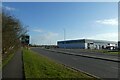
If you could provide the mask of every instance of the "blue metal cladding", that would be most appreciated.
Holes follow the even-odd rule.
[[[80,48],[84,49],[85,47],[85,40],[71,40],[67,41],[59,41],[57,42],[58,46],[58,47],[63,48]]]
[[[92,49],[96,48],[97,49],[103,48],[110,44],[113,44],[118,45],[117,42],[110,41],[98,40],[85,39],[81,39],[79,40],[72,40],[62,41],[58,41],[57,43],[58,47],[63,48],[75,48],[88,49],[88,48]]]

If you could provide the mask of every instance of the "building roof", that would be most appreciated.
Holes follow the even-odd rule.
[[[80,41],[81,42],[88,42],[101,43],[113,43],[117,44],[119,42],[113,41],[102,40],[98,40],[88,39],[78,39],[76,40],[71,40],[59,41],[57,42],[75,42],[73,41],[78,42]]]

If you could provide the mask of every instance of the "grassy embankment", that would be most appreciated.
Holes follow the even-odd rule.
[[[106,54],[118,54],[118,51],[114,51],[110,50],[112,51],[108,50],[92,50],[90,51],[97,52],[98,52]]]
[[[16,48],[15,48],[7,53],[8,54],[2,54],[2,67],[6,66],[13,57],[15,54],[19,49],[17,46]]]
[[[100,49],[102,50],[94,49],[80,49],[80,51],[85,52],[97,52],[105,54],[119,54],[118,51],[116,51],[104,50]]]
[[[83,78],[85,79],[92,78],[93,80],[97,78],[94,78],[85,74],[84,73],[73,70],[66,67],[61,64],[59,64],[52,60],[46,57],[36,53],[30,50],[28,50],[24,49],[23,52],[24,69],[25,73],[25,77],[28,78],[56,78],[60,79],[67,78]]]

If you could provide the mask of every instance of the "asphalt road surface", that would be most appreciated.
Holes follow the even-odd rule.
[[[54,50],[61,51],[73,53],[78,54],[86,55],[99,57],[108,58],[114,60],[118,60],[118,54],[107,54],[98,52],[94,52],[88,51],[77,49],[61,49],[57,48],[59,49],[55,48],[57,49],[51,49]]]
[[[31,50],[38,52],[38,53],[48,57],[54,60],[59,62],[60,63],[67,65],[71,67],[78,68],[76,69],[81,70],[89,73],[98,77],[103,78],[118,78],[118,62],[114,62],[110,61],[102,60],[97,59],[89,58],[78,56],[63,54],[60,53],[47,51],[40,48],[31,48]]]
[[[17,79],[22,79],[23,77],[23,70],[22,66],[23,68],[22,63],[22,56],[21,51],[18,51],[13,57],[11,61],[10,59],[10,62],[3,68],[2,75],[3,80],[5,79],[9,80],[9,79],[11,80],[14,79],[12,80]]]

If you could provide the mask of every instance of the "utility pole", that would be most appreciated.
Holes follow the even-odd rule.
[[[66,39],[66,31],[64,27],[64,42]]]
[[[65,45],[66,35],[66,31],[64,27],[64,48],[65,50]]]

